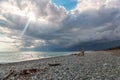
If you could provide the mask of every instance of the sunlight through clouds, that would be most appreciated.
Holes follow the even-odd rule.
[[[6,47],[6,51],[10,46],[10,48],[14,48],[13,50],[42,50],[48,49],[49,50],[67,50],[76,49],[76,47],[86,43],[97,42],[101,43],[104,42],[116,41],[120,40],[119,31],[120,33],[120,23],[119,25],[120,17],[120,1],[118,0],[70,0],[63,1],[64,5],[63,5],[60,0],[58,4],[57,2],[50,0],[4,0],[0,1],[0,42],[2,45],[1,50],[5,51],[5,47]],[[69,5],[73,3],[75,3],[74,7],[71,5]]]

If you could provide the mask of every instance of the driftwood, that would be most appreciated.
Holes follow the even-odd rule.
[[[52,64],[48,63],[49,66],[60,66],[62,64],[58,63]]]
[[[38,72],[38,69],[25,69],[20,71],[20,75],[25,75]]]
[[[5,75],[2,80],[5,80],[9,77],[14,73],[15,69],[11,70],[10,71],[10,72]]]
[[[10,72],[5,75],[1,80],[5,80],[9,78],[13,73],[14,75],[14,71],[17,75],[25,75],[23,76],[27,75],[38,72],[44,72],[48,70],[48,68],[43,68],[45,69],[25,69],[20,71],[16,71],[15,69],[10,70]]]
[[[21,70],[19,74],[22,75],[27,75],[33,73],[40,72],[44,72],[48,70],[48,68],[43,68],[45,69],[27,69]]]

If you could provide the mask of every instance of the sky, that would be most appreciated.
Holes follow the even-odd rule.
[[[0,52],[17,51],[23,51],[28,50],[33,51],[68,51],[79,50],[82,48],[84,48],[88,50],[101,49],[120,45],[120,0],[0,0],[0,44],[1,44],[0,48]]]
[[[77,4],[77,0],[52,0],[52,2],[56,4],[58,6],[64,6],[64,8],[68,9],[66,10],[71,10],[75,8]]]

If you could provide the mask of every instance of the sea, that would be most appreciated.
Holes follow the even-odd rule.
[[[0,52],[0,64],[3,63],[8,63],[17,62],[31,60],[39,59],[52,57],[61,56],[72,54],[77,53],[77,51],[67,52],[40,52],[30,51],[28,52]]]

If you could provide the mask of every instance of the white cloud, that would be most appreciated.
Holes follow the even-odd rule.
[[[18,36],[17,38],[17,33],[16,35],[13,31],[12,33],[13,30],[6,28],[0,26],[0,44],[1,44],[0,48],[0,52],[9,51],[7,52],[12,51],[19,51],[18,46],[19,48],[22,44],[21,45],[21,40],[20,40]]]
[[[0,13],[1,11],[0,15],[1,15],[0,17],[2,24],[0,24],[1,25],[4,27],[8,27],[9,28],[13,30],[11,31],[15,30],[19,32],[14,32],[14,33],[16,37],[16,33],[20,38],[20,35],[23,29],[24,28],[27,21],[28,20],[30,20],[31,21],[28,29],[25,35],[26,36],[28,37],[24,39],[20,39],[22,40],[21,44],[23,44],[23,45],[19,47],[24,47],[37,46],[33,44],[37,44],[42,45],[40,44],[44,42],[45,43],[43,39],[41,43],[41,41],[40,39],[38,44],[38,42],[36,42],[36,38],[32,38],[34,39],[27,41],[29,40],[25,40],[25,39],[29,39],[30,34],[38,34],[36,35],[43,34],[47,34],[57,30],[60,28],[59,25],[59,24],[66,14],[66,11],[64,7],[59,7],[59,8],[54,4],[53,4],[48,0],[38,0],[34,1],[30,0],[5,0],[7,1],[2,1],[0,4]],[[4,29],[0,31],[3,31],[3,34],[11,35],[10,33],[6,33],[5,28],[2,28]],[[27,43],[28,41],[30,44],[31,45],[26,45]],[[27,33],[28,31],[28,36],[26,35]],[[33,35],[32,37],[34,37]],[[33,43],[34,41],[35,43]],[[15,44],[14,42],[13,44]]]
[[[90,10],[98,10],[103,7],[110,8],[119,8],[120,6],[120,1],[118,0],[78,0],[78,3],[76,7],[76,8],[72,11],[77,10],[81,12],[87,11]]]
[[[3,39],[5,39],[11,43],[10,46],[19,46],[19,48],[31,48],[51,45],[55,47],[59,46],[66,47],[72,46],[78,44],[84,43],[85,42],[101,40],[104,41],[109,41],[120,40],[119,31],[120,33],[120,23],[119,25],[120,17],[120,1],[118,0],[78,0],[78,3],[75,9],[68,11],[63,7],[59,7],[54,4],[49,0],[5,0],[0,3],[0,25],[1,34],[5,34],[3,35],[7,37]],[[20,35],[28,20],[30,20],[30,23],[28,28],[25,33],[23,39]],[[2,37],[0,37],[1,41]],[[8,44],[3,44],[6,45]]]

